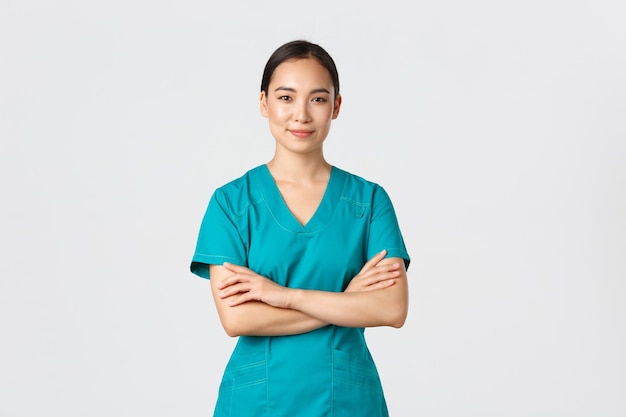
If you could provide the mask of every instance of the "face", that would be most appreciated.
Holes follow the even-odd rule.
[[[285,61],[276,68],[270,81],[267,95],[263,91],[260,98],[261,112],[264,117],[268,118],[270,130],[277,143],[277,151],[286,151],[302,154],[321,152],[323,143],[329,133],[331,121],[338,116],[341,100],[339,95],[336,100],[332,80],[327,70],[314,59],[310,58]]]

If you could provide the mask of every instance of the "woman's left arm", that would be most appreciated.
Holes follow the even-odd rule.
[[[378,265],[391,264],[398,264],[398,275],[394,277],[395,283],[389,287],[369,291],[347,292],[337,292],[297,289],[280,286],[244,267],[230,264],[224,264],[234,274],[219,284],[221,290],[220,297],[229,298],[229,305],[233,306],[254,300],[261,301],[275,307],[297,310],[327,323],[345,327],[366,327],[389,326],[397,328],[402,327],[406,319],[408,311],[408,284],[404,260],[400,258],[385,258]]]
[[[386,258],[378,264],[380,265],[397,263],[399,274],[394,278],[395,284],[386,288],[363,292],[344,292],[340,293],[308,290],[295,290],[291,301],[290,308],[301,311],[311,316],[339,326],[350,327],[365,327],[388,326],[399,328],[404,325],[408,312],[408,286],[407,275],[403,260],[399,258]]]

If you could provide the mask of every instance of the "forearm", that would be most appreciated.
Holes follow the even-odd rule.
[[[401,327],[406,319],[408,308],[408,300],[405,289],[406,279],[390,288],[366,292],[348,292],[339,293],[310,290],[293,290],[289,307],[324,322],[345,327],[369,327],[384,326]]]
[[[238,336],[275,336],[299,334],[314,330],[329,324],[319,319],[314,318],[302,312],[291,309],[277,308],[258,301],[252,301],[232,307],[226,306],[224,307],[229,310],[219,315],[223,326],[228,335],[233,337]]]

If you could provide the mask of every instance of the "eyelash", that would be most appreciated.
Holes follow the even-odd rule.
[[[320,97],[316,97],[312,99],[313,102],[322,103],[326,103],[328,100],[326,98]],[[289,96],[283,95],[285,96],[280,96],[279,95],[278,100],[283,101],[292,101],[292,98]]]

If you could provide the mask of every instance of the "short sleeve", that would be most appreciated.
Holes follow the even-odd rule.
[[[406,248],[402,234],[398,223],[396,214],[390,198],[385,190],[381,186],[376,186],[374,193],[372,207],[372,213],[368,243],[368,260],[383,249],[387,250],[387,257],[398,257],[404,259],[407,270],[410,263],[410,258]]]
[[[211,198],[201,224],[195,249],[190,268],[191,272],[203,278],[209,279],[209,265],[214,264],[220,265],[226,262],[242,265],[246,265],[246,249],[237,227],[236,218],[229,209],[226,198],[222,190],[218,188]]]

